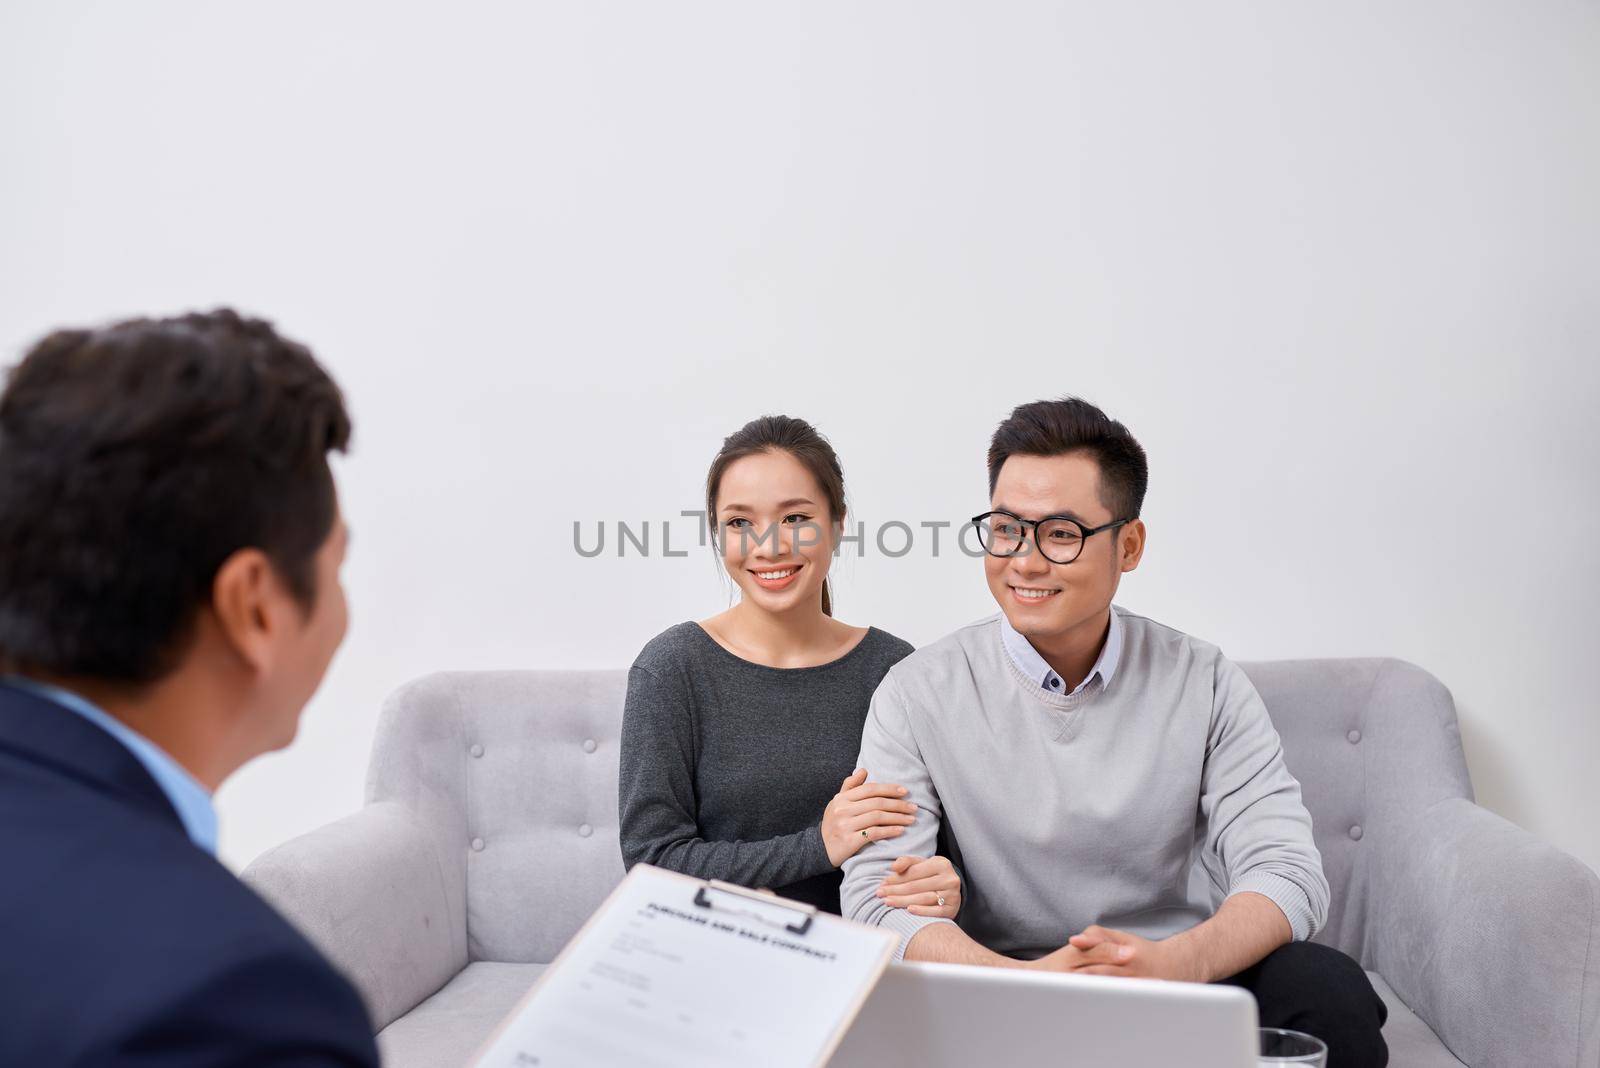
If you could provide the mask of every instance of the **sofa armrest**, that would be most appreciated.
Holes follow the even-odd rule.
[[[1600,877],[1580,862],[1502,818],[1460,797],[1437,801],[1383,839],[1377,854],[1367,958],[1405,1003],[1432,1027],[1457,1058],[1473,1066],[1600,1065]]]
[[[397,803],[382,801],[264,853],[243,872],[242,878],[280,912],[352,980],[365,1001],[375,1029],[380,1030],[433,993],[466,966],[465,915],[451,908],[445,868],[437,845],[419,822]]]

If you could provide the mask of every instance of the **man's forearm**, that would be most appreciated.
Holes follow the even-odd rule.
[[[1168,955],[1165,976],[1206,983],[1231,976],[1262,960],[1270,951],[1292,940],[1292,928],[1281,908],[1268,897],[1250,891],[1230,895],[1214,915],[1193,928],[1165,939],[1160,945],[1177,953]],[[1092,956],[1069,945],[1037,961],[1024,961],[1000,955],[980,945],[953,923],[932,923],[918,930],[906,944],[903,959],[1011,968],[1074,971],[1080,963],[1093,961]]]
[[[1232,976],[1257,963],[1276,948],[1292,940],[1292,928],[1282,909],[1268,897],[1254,892],[1241,892],[1229,896],[1213,916],[1194,927],[1171,937],[1168,941],[1181,947],[1191,962],[1198,981],[1210,982]]]
[[[907,943],[903,959],[908,960],[1018,968],[1031,967],[1028,963],[994,953],[975,941],[953,923],[932,923],[921,928]]]

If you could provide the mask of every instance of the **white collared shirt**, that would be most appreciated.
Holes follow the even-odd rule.
[[[1003,644],[1013,661],[1026,677],[1039,680],[1041,688],[1060,695],[1064,689],[1064,682],[1026,637],[1016,630],[1002,611],[999,617]],[[1082,681],[1068,696],[1076,696],[1082,693],[1096,676],[1100,677],[1102,688],[1109,685],[1117,667],[1122,648],[1122,624],[1115,606],[1110,611],[1109,629],[1102,649],[1094,665]]]

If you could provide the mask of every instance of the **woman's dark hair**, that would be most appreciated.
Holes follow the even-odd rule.
[[[847,510],[842,469],[834,449],[812,425],[801,419],[779,415],[767,415],[751,421],[726,438],[711,466],[706,481],[706,515],[714,545],[719,528],[717,521],[717,500],[721,479],[728,467],[741,458],[767,452],[787,452],[810,472],[821,488],[830,512],[830,524],[841,520]],[[825,579],[821,599],[822,612],[831,616],[832,603],[830,584]]]
[[[155,681],[173,668],[188,644],[201,607],[210,604],[215,573],[232,553],[250,546],[264,551],[307,613],[316,601],[314,557],[332,531],[338,507],[327,453],[347,448],[352,427],[339,389],[306,347],[280,337],[269,323],[225,310],[158,320],[137,319],[94,330],[60,330],[39,341],[10,373],[0,400],[0,668],[136,684]]]
[[[1071,396],[1059,399],[1039,401],[1018,406],[995,431],[988,452],[989,491],[992,497],[1002,465],[1012,455],[1058,456],[1080,451],[1095,459],[1100,473],[1101,502],[1111,511],[1114,520],[1139,518],[1148,482],[1148,468],[1145,452],[1124,424],[1108,417],[1100,408],[1084,400]]]

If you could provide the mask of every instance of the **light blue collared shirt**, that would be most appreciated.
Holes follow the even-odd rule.
[[[999,616],[1003,644],[1015,665],[1030,679],[1038,679],[1042,688],[1057,694],[1063,693],[1064,682],[1027,639],[1013,627],[1003,612]],[[1103,688],[1109,685],[1118,665],[1122,648],[1122,624],[1114,606],[1111,611],[1108,632],[1099,656],[1088,674],[1068,696],[1079,696],[1098,675]]]
[[[6,683],[53,702],[80,715],[111,735],[127,748],[153,778],[171,803],[192,842],[206,852],[215,855],[218,833],[217,818],[210,795],[200,783],[168,754],[148,739],[84,698],[64,689],[19,676],[5,676]]]

